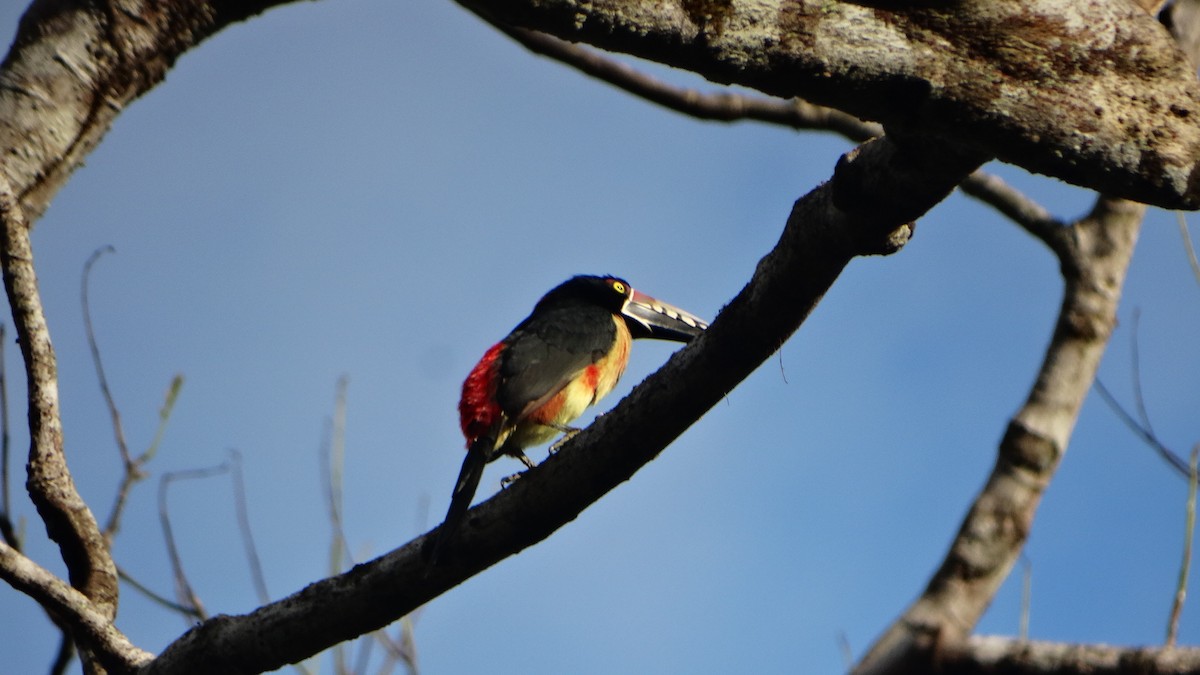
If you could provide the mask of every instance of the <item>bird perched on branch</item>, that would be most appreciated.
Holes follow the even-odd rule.
[[[488,349],[463,384],[459,408],[461,428],[466,439],[467,453],[454,489],[445,521],[425,551],[427,560],[436,562],[443,547],[460,526],[480,481],[485,465],[503,455],[514,457],[531,469],[534,465],[523,449],[545,443],[559,433],[575,433],[568,425],[614,388],[628,361],[632,339],[651,338],[688,342],[708,327],[698,317],[634,290],[624,279],[608,276],[576,276],[557,286],[540,299],[529,316],[500,341]]]

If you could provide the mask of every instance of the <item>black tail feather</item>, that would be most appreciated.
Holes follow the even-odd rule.
[[[476,492],[486,465],[492,457],[496,443],[494,439],[486,437],[479,437],[468,450],[452,495],[449,507],[445,519],[435,535],[425,546],[422,552],[427,562],[432,565],[436,564],[447,543],[452,539],[463,521]]]

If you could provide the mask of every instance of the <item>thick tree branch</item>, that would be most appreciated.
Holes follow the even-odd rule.
[[[687,69],[718,82],[749,86],[782,98],[799,97],[898,129],[930,136],[1086,187],[1170,208],[1200,208],[1200,88],[1190,66],[1158,22],[1132,3],[1055,0],[1009,3],[980,0],[950,3],[865,3],[783,0],[724,3],[667,2],[647,3],[635,0],[457,0],[490,21],[543,32]]]
[[[922,594],[865,655],[854,671],[859,674],[901,672],[931,668],[944,650],[957,648],[963,644],[1014,564],[1028,535],[1041,497],[1060,462],[1114,326],[1121,291],[1145,209],[1144,205],[1101,197],[1090,215],[1071,226],[1060,249],[1065,291],[1054,333],[1028,399],[1011,421],[1000,444],[996,464],[986,484],[972,506],[941,565]]]
[[[1026,641],[1000,637],[984,636],[971,638],[959,648],[946,649],[938,671],[942,675],[1123,675],[1130,673],[1149,675],[1181,675],[1200,671],[1200,648],[1147,647],[1139,648]]]
[[[384,626],[482,570],[549,536],[641,468],[779,348],[805,319],[851,258],[860,255],[892,252],[904,244],[911,232],[910,222],[950,192],[982,159],[977,156],[963,156],[925,138],[900,145],[895,139],[876,139],[842,158],[832,179],[796,202],[778,245],[760,262],[750,283],[723,311],[704,336],[680,352],[612,410],[508,489],[470,511],[457,539],[437,567],[425,567],[418,552],[428,534],[395,551],[241,617],[218,616],[181,637],[142,672],[146,673],[253,673],[296,662],[331,645]]]
[[[21,150],[5,153],[0,169],[17,195],[31,223],[38,218],[73,171],[96,146],[125,106],[161,81],[178,56],[227,25],[293,0],[100,0],[34,0],[22,18],[12,47],[0,67],[0,148]]]

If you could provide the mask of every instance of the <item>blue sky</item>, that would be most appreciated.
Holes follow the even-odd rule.
[[[618,273],[644,291],[710,319],[736,293],[777,238],[793,200],[827,178],[847,143],[829,135],[691,121],[529,54],[447,0],[297,3],[227,30],[182,58],[165,83],[129,108],[37,225],[33,244],[59,363],[68,456],[80,491],[103,518],[119,478],[117,452],[87,350],[79,307],[81,265],[100,246],[116,247],[93,268],[92,317],[132,447],[150,442],[165,389],[176,372],[187,378],[149,483],[136,487],[114,552],[119,563],[141,582],[169,595],[172,579],[154,504],[157,475],[221,463],[233,448],[243,454],[250,516],[272,595],[279,598],[326,574],[328,541],[318,457],[339,376],[348,376],[346,531],[358,560],[393,549],[440,519],[463,455],[455,410],[460,382],[483,351],[523,318],[541,293],[574,273]],[[836,672],[843,668],[839,635],[858,653],[921,591],[992,463],[996,444],[1031,383],[1061,298],[1056,263],[1042,246],[987,208],[956,193],[920,221],[915,239],[897,256],[855,260],[795,338],[654,462],[550,539],[427,604],[416,621],[416,640],[425,673]],[[1031,636],[1041,639],[1120,643],[1161,642],[1181,549],[1185,488],[1092,394],[1060,473],[1046,496],[1026,552],[1032,568]],[[1101,378],[1129,402],[1132,312],[1140,308],[1141,367],[1147,405],[1160,437],[1183,453],[1200,438],[1195,416],[1200,394],[1200,289],[1191,277],[1172,213],[1150,211]],[[242,613],[257,605],[239,541],[228,480],[175,484],[169,502],[189,578],[211,612]],[[4,673],[43,672],[58,638],[35,604],[13,591],[0,589],[0,635],[24,637],[5,651]],[[145,649],[159,650],[188,627],[126,587],[117,624]],[[1090,193],[1004,166],[991,167],[1063,218],[1088,209]],[[606,410],[677,347],[640,341],[622,384],[600,407]],[[1014,577],[1002,589],[980,630],[1016,632],[1021,584]],[[34,558],[62,570],[28,503],[21,502]],[[4,350],[14,403],[23,391],[17,349]],[[1184,610],[1182,642],[1200,642],[1200,611]],[[519,466],[500,460],[484,475],[483,494]],[[17,7],[0,7],[0,31],[15,31]],[[710,87],[695,77],[647,66],[681,84]],[[16,473],[28,438],[15,429]]]

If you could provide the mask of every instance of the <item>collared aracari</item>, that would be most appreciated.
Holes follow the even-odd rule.
[[[535,464],[524,454],[524,449],[544,443],[560,432],[574,433],[567,425],[613,389],[627,365],[632,338],[656,338],[688,343],[708,326],[698,317],[634,290],[625,280],[611,276],[580,276],[562,283],[540,299],[529,316],[500,341],[488,349],[464,381],[459,407],[461,429],[466,439],[467,453],[451,498],[446,518],[426,552],[427,559],[435,563],[440,551],[461,524],[476,491],[486,464],[503,455],[514,457],[531,469]]]

